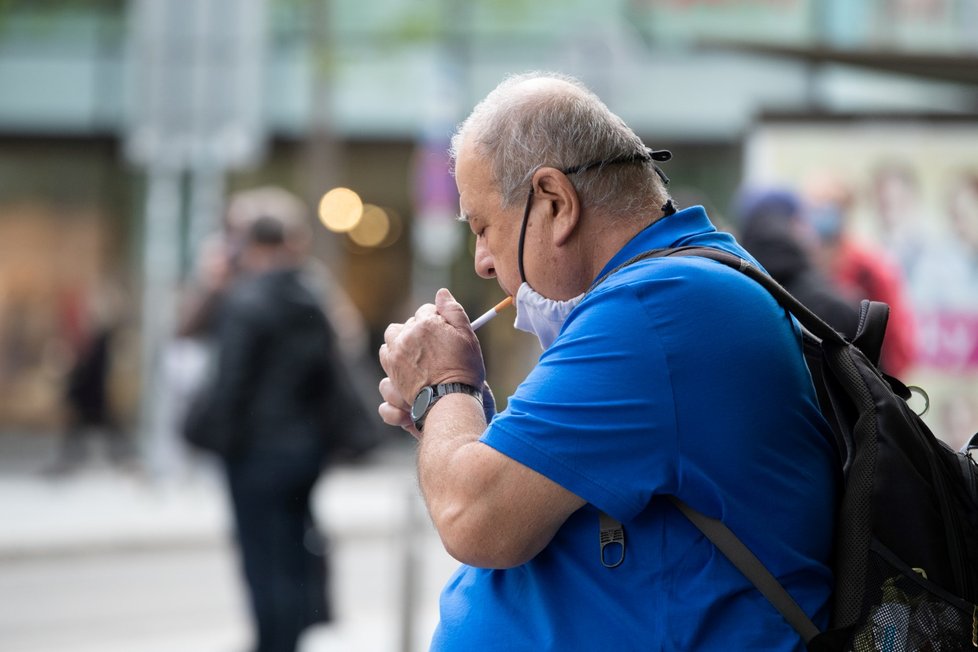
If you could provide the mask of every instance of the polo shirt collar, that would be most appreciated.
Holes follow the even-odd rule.
[[[665,217],[653,223],[638,233],[615,254],[595,278],[601,278],[610,271],[639,254],[653,249],[684,246],[697,237],[718,231],[710,220],[702,206],[694,206]]]

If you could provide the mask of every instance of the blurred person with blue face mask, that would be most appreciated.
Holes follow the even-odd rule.
[[[476,236],[474,271],[517,299],[516,327],[536,333],[544,350],[503,411],[496,413],[478,340],[462,307],[445,288],[404,323],[390,324],[378,356],[387,375],[380,383],[380,417],[418,438],[418,477],[430,515],[447,551],[462,563],[441,595],[441,616],[431,650],[738,649],[803,650],[800,636],[666,498],[676,496],[697,510],[723,520],[776,573],[807,614],[822,626],[827,624],[834,495],[832,449],[802,354],[799,333],[786,313],[765,290],[742,274],[713,261],[692,257],[635,259],[650,250],[691,245],[713,247],[753,261],[731,235],[717,231],[701,206],[676,211],[658,166],[670,154],[648,149],[628,126],[577,80],[559,75],[535,73],[508,78],[487,96],[457,130],[452,145],[462,218]],[[797,459],[805,459],[806,473],[797,474]]]
[[[858,300],[845,293],[819,266],[821,237],[828,238],[832,232],[838,235],[838,213],[829,205],[806,206],[798,193],[788,188],[762,186],[741,189],[735,204],[734,213],[739,241],[763,265],[767,272],[803,304],[834,328],[849,337],[855,337],[859,321]]]

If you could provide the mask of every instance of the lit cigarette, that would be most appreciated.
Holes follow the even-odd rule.
[[[513,296],[508,296],[488,311],[470,323],[473,330],[477,330],[495,317],[500,312],[512,304],[513,300]]]

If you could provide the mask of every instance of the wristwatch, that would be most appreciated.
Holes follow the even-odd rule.
[[[411,418],[418,431],[422,431],[426,417],[432,406],[444,396],[454,393],[465,393],[475,397],[482,403],[482,393],[480,389],[468,384],[456,382],[424,386],[416,396],[411,409]]]

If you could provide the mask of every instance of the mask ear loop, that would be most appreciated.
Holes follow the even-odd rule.
[[[531,184],[527,198],[519,236],[518,247],[518,270],[520,275],[521,283],[525,283],[526,279],[524,270],[523,257],[524,252],[525,236],[530,208],[534,192]]]

